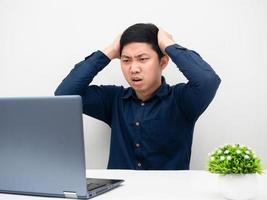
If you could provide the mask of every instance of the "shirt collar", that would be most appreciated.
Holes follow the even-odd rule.
[[[132,97],[136,98],[136,95],[134,91],[130,86],[129,88],[128,88],[124,90],[122,98],[125,99],[129,99],[127,98]]]
[[[162,84],[161,85],[155,92],[150,99],[154,97],[155,96],[159,97],[161,99],[168,95],[168,94],[170,90],[168,83],[167,85],[165,79],[162,75],[161,80]],[[136,100],[137,98],[135,91],[130,87],[126,89],[125,89],[122,97],[123,99],[127,99],[131,97],[135,98]]]

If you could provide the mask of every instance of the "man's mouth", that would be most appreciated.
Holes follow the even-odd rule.
[[[138,82],[143,80],[140,78],[132,78],[133,83],[134,82]]]
[[[131,79],[134,85],[135,84],[136,86],[136,84],[140,84],[141,83],[143,79],[138,77],[135,77]]]

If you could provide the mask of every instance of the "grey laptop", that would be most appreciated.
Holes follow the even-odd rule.
[[[0,98],[0,192],[7,193],[57,197],[78,198],[87,199],[119,186],[124,180],[86,179],[83,127],[81,96],[54,96],[52,97],[22,97]]]

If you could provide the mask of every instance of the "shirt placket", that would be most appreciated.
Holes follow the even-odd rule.
[[[141,138],[141,134],[143,122],[144,111],[145,107],[145,103],[139,101],[137,104],[137,111],[135,117],[134,125],[135,133],[134,150],[136,158],[136,169],[144,169],[143,162],[144,159],[142,151],[143,151]]]

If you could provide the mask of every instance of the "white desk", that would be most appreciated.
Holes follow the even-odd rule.
[[[225,199],[217,192],[217,175],[204,171],[196,171],[192,170],[188,171],[143,171],[121,170],[87,170],[87,176],[93,178],[105,178],[124,179],[125,181],[121,186],[109,192],[103,194],[92,199],[95,200],[149,200],[151,199],[156,200],[158,199],[169,200],[221,200]],[[62,200],[62,198],[52,198],[28,196],[18,195],[0,194],[0,199],[11,200]],[[267,170],[264,175],[258,176],[259,184],[257,200],[267,200]]]

